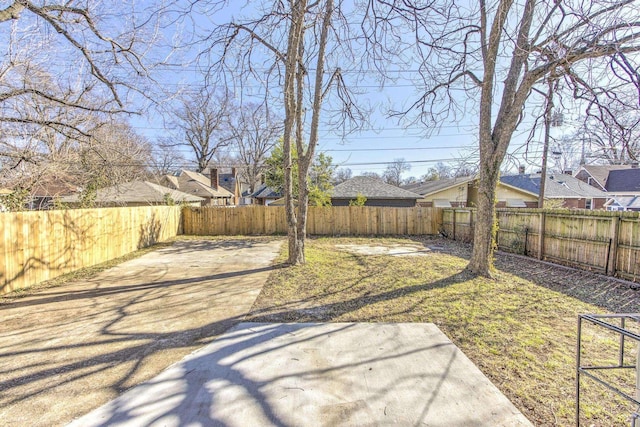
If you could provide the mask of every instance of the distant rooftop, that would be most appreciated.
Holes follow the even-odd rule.
[[[423,196],[438,192],[445,189],[469,182],[476,178],[473,176],[466,176],[464,177],[448,178],[411,184],[401,187],[407,190],[417,193]]]
[[[545,197],[550,198],[608,198],[607,194],[586,183],[566,174],[548,174],[545,187]],[[540,193],[541,174],[519,174],[517,175],[501,176],[500,181],[504,183],[521,189],[537,195]]]
[[[419,199],[423,196],[414,192],[410,191],[388,184],[377,178],[362,176],[357,176],[341,183],[334,187],[332,193],[332,198],[341,199],[355,199],[358,195],[362,195],[370,200],[381,199]]]
[[[97,190],[96,203],[120,203],[124,204],[129,203],[165,203],[168,197],[176,203],[189,202],[199,202],[205,200],[201,197],[199,197],[146,181],[133,181]],[[79,195],[61,197],[61,202],[74,203],[79,201]]]

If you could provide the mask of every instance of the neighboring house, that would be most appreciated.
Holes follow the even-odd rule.
[[[606,204],[605,208],[608,210],[619,211],[636,211],[640,210],[640,169],[637,163],[630,165],[583,165],[578,171],[575,176],[579,179],[599,189],[606,191],[610,199]]]
[[[611,198],[605,205],[605,209],[612,211],[640,211],[640,196],[620,196]]]
[[[332,193],[331,202],[333,206],[348,206],[351,200],[356,200],[360,194],[366,198],[365,206],[413,207],[417,205],[417,200],[421,198],[420,194],[387,184],[377,178],[362,176],[357,176],[341,183],[334,187]]]
[[[403,189],[422,195],[418,202],[419,206],[432,207],[465,207],[469,205],[469,189],[474,179],[473,175],[465,177],[451,178],[410,184],[402,187]]]
[[[414,184],[403,187],[408,190],[418,193],[422,196],[418,201],[419,206],[434,207],[470,207],[477,206],[478,196],[478,190],[477,179],[473,176],[451,178],[425,182]],[[505,182],[498,182],[496,197],[498,207],[537,207],[537,194],[520,188],[515,187]]]
[[[616,196],[640,196],[640,168],[634,167],[629,169],[619,170],[614,170],[610,171],[605,186],[605,190],[609,195]]]
[[[271,206],[278,206],[282,207],[286,206],[286,202],[285,197],[281,197],[281,198],[274,200],[268,205]],[[295,198],[294,201],[294,206],[298,206],[297,200]]]
[[[545,186],[545,201],[556,201],[558,207],[580,209],[602,209],[610,197],[606,193],[568,174],[548,174]],[[540,191],[541,174],[517,174],[519,175],[504,176],[500,178],[501,183],[517,188],[538,198]]]
[[[628,170],[633,168],[637,168],[637,165],[582,165],[574,175],[574,177],[595,187],[602,191],[608,191],[607,186],[609,175],[612,171]]]
[[[71,183],[73,179],[69,177],[47,176],[37,181],[30,190],[30,197],[25,207],[31,210],[39,210],[54,209],[55,201],[62,197],[75,194],[83,189],[79,186]]]
[[[211,169],[210,176],[208,177],[200,173],[186,170],[181,170],[177,176],[171,175],[165,175],[160,180],[160,184],[169,188],[202,198],[202,206],[223,206],[236,204],[234,194],[218,183],[220,183],[217,169]]]
[[[283,197],[282,193],[275,190],[265,184],[262,184],[249,196],[254,200],[256,205],[271,205],[275,201]]]
[[[146,181],[134,181],[122,184],[97,190],[95,201],[96,206],[106,207],[164,205],[179,204],[186,204],[194,206],[200,206],[205,199],[201,197],[196,196]],[[71,206],[77,206],[80,202],[80,195],[60,197],[60,201]]]
[[[249,205],[253,203],[251,196],[250,188],[249,184],[242,179],[242,174],[239,173],[237,167],[226,168],[227,172],[222,172],[222,168],[212,167],[207,167],[207,175],[211,177],[215,176],[217,173],[217,181],[218,185],[228,191],[233,195],[232,204],[237,205]]]

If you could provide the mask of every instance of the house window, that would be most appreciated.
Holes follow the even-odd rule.
[[[588,198],[586,199],[585,200],[585,209],[587,209],[591,210],[592,208],[592,200],[594,199]]]
[[[509,198],[507,199],[506,200],[506,207],[522,208],[526,208],[527,207],[523,199],[513,199]]]
[[[436,199],[434,200],[433,201],[433,207],[442,208],[448,208],[452,207],[451,202],[445,199]]]

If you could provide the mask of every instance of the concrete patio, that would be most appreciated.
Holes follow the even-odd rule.
[[[73,422],[70,426],[181,426],[185,425],[220,426],[304,426],[312,425],[335,426],[417,425],[440,426],[528,426],[532,425],[450,340],[434,324],[383,324],[361,323],[287,324],[242,323],[235,326],[210,344],[184,358],[153,379],[133,388],[107,404]]]

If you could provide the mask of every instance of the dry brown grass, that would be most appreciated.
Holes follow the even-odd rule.
[[[440,239],[425,239],[420,242],[430,249],[425,256],[356,255],[335,247],[343,244],[376,245],[417,244],[415,239],[322,238],[310,240],[307,245],[307,265],[274,271],[255,304],[249,317],[250,321],[293,322],[434,322],[501,389],[534,424],[542,426],[574,424],[576,322],[579,313],[624,312],[640,311],[640,292],[626,285],[603,277],[499,254],[496,261],[498,269],[494,280],[473,276],[465,271],[470,247]],[[585,425],[627,425],[632,408],[590,381],[584,381],[583,408]],[[596,354],[606,348],[616,347],[615,337],[586,330],[586,342]],[[630,383],[628,371],[611,379]],[[635,360],[635,349],[628,347],[629,356]]]

